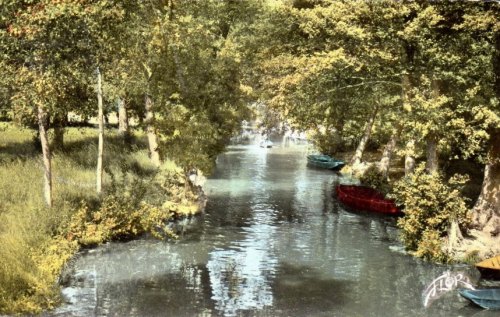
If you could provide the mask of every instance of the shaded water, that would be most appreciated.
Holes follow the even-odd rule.
[[[46,316],[478,316],[499,316],[498,312],[485,311],[471,306],[454,291],[447,293],[428,308],[423,307],[421,295],[427,284],[447,270],[467,270],[467,268],[439,266],[424,263],[403,253],[394,219],[347,211],[330,194],[335,183],[348,181],[329,171],[306,168],[305,146],[278,147],[265,149],[251,145],[232,147],[218,158],[216,171],[205,185],[209,200],[204,215],[177,224],[183,237],[175,243],[146,239],[124,243],[111,243],[83,253],[74,263],[74,273],[69,287],[63,289],[68,303]]]

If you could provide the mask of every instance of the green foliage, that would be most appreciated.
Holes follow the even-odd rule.
[[[171,232],[165,223],[178,217],[192,215],[200,210],[197,200],[199,194],[186,183],[184,171],[171,161],[165,162],[158,173],[151,165],[145,147],[144,137],[140,135],[130,148],[124,147],[119,138],[109,137],[106,149],[108,153],[104,183],[107,196],[99,197],[95,194],[95,148],[97,132],[93,129],[82,129],[70,128],[66,135],[66,152],[58,152],[53,158],[54,190],[56,194],[53,208],[44,208],[42,193],[42,172],[39,161],[39,154],[31,143],[33,132],[27,129],[20,129],[12,124],[0,123],[0,213],[0,314],[19,313],[30,314],[55,307],[59,302],[59,291],[57,281],[62,268],[82,245],[94,245],[108,240],[127,239],[147,232],[158,238],[175,237],[175,232]]]
[[[110,195],[103,200],[97,210],[91,210],[88,206],[84,205],[79,209],[71,220],[67,234],[67,239],[71,241],[77,241],[79,245],[88,246],[97,245],[110,240],[126,240],[143,234],[149,232],[156,237],[161,238],[167,235],[175,237],[174,233],[168,230],[165,223],[170,220],[174,213],[167,209],[155,207],[144,203],[137,207],[128,199],[124,199],[123,197]]]
[[[345,143],[342,139],[340,134],[338,133],[327,131],[324,133],[318,132],[311,135],[311,139],[315,147],[322,153],[329,154],[333,156],[337,153],[345,150]]]
[[[154,128],[160,139],[160,151],[166,162],[159,172],[148,161],[144,139],[124,148],[117,138],[107,138],[105,153],[105,187],[109,196],[102,198],[93,194],[96,153],[95,131],[86,131],[85,137],[69,132],[66,153],[57,153],[53,158],[55,209],[42,209],[40,166],[36,158],[39,154],[31,141],[33,131],[0,128],[0,253],[2,266],[0,296],[1,311],[32,311],[53,305],[51,284],[58,269],[73,252],[76,244],[92,244],[148,232],[155,234],[173,214],[190,214],[196,210],[196,193],[185,180],[185,171],[195,167],[207,172],[243,119],[249,116],[248,101],[258,93],[269,114],[266,125],[272,125],[277,118],[286,120],[290,126],[314,130],[315,145],[324,152],[330,153],[356,146],[367,117],[374,105],[380,106],[379,119],[403,126],[401,141],[416,140],[415,151],[421,152],[426,138],[439,140],[440,156],[469,157],[484,162],[487,142],[499,124],[498,67],[498,4],[465,2],[329,1],[143,1],[5,0],[0,8],[0,117],[7,115],[25,126],[34,126],[36,107],[46,108],[52,117],[66,115],[69,111],[88,117],[93,115],[95,68],[100,66],[105,76],[104,93],[108,111],[117,97],[125,101],[135,119],[144,117],[144,95],[149,95],[154,103],[155,120]],[[454,180],[446,182],[438,175],[427,175],[421,167],[414,175],[397,183],[395,195],[407,210],[407,216],[400,221],[406,246],[419,256],[446,261],[441,245],[452,218],[466,224],[465,208]],[[373,147],[381,145],[393,129],[393,124],[375,122]],[[381,190],[385,185],[375,170],[368,170],[362,181]],[[139,181],[138,176],[149,180],[149,184]],[[168,159],[177,162],[181,168],[175,167]],[[64,224],[73,228],[64,232]]]
[[[472,250],[466,254],[462,260],[462,262],[471,265],[473,265],[477,263],[482,260],[479,255],[479,251],[477,250]]]
[[[61,224],[65,222],[72,210],[59,204],[55,209],[38,208],[29,204],[16,203],[14,207],[0,214],[1,225],[0,230],[0,264],[2,268],[0,275],[0,313],[20,312],[27,313],[38,312],[42,309],[52,308],[58,303],[59,291],[56,282],[62,267],[66,262],[77,251],[77,245],[64,239],[59,235]]]
[[[412,175],[404,178],[394,184],[393,195],[399,205],[404,206],[404,216],[398,220],[402,238],[407,250],[412,251],[416,256],[431,260],[443,262],[448,261],[448,256],[444,250],[443,245],[452,221],[457,221],[460,226],[466,226],[470,221],[466,203],[460,192],[460,187],[467,181],[467,177],[456,175],[446,182],[438,173],[428,174],[425,170],[424,164],[420,164]]]
[[[177,217],[191,215],[199,211],[199,207],[196,203],[198,196],[191,191],[191,186],[186,186],[185,173],[171,162],[166,162],[153,178],[141,178],[128,174],[124,174],[120,177],[113,176],[112,181],[104,197],[97,207],[92,207],[85,203],[80,207],[71,220],[66,234],[69,240],[76,240],[81,245],[95,245],[111,240],[125,240],[147,233],[159,238],[170,237],[176,238],[176,234],[167,227],[167,223]]]
[[[360,182],[364,185],[371,187],[387,195],[391,189],[386,177],[383,176],[376,165],[373,164],[368,167],[360,178]]]

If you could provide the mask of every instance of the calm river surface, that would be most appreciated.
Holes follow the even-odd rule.
[[[452,267],[432,265],[415,259],[403,253],[394,219],[347,211],[330,194],[335,183],[348,181],[329,171],[306,168],[306,147],[302,145],[278,146],[271,149],[262,149],[255,145],[231,146],[217,161],[217,168],[205,186],[208,199],[205,215],[178,224],[182,239],[173,242],[145,239],[124,243],[110,243],[93,250],[84,251],[75,261],[71,282],[63,291],[68,303],[44,316],[417,316],[499,316],[499,312],[485,311],[470,305],[453,290],[424,308],[422,302],[422,292],[431,281],[448,270],[467,271],[467,267]]]

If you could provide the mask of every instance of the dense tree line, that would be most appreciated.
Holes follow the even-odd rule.
[[[47,204],[51,206],[51,155],[47,137],[47,129],[54,129],[54,148],[64,147],[64,129],[69,112],[84,117],[97,117],[101,122],[104,114],[119,109],[121,133],[128,135],[128,121],[133,118],[140,122],[147,134],[151,160],[158,167],[164,157],[174,159],[186,169],[198,168],[207,170],[248,113],[244,100],[249,91],[241,83],[242,56],[235,41],[241,23],[251,15],[253,4],[233,1],[115,1],[111,0],[93,1],[66,0],[62,1],[4,1],[2,5],[0,32],[2,83],[2,110],[9,111],[17,122],[30,125],[38,125],[45,166],[45,193]],[[97,190],[100,191],[100,177],[103,164],[99,164]]]
[[[249,101],[259,99],[293,127],[312,131],[321,151],[333,153],[351,145],[355,150],[350,162],[353,167],[360,164],[371,137],[384,142],[378,168],[385,178],[395,150],[405,155],[406,176],[412,175],[419,159],[425,161],[426,172],[432,174],[441,171],[440,163],[457,158],[475,160],[484,166],[484,182],[473,211],[475,227],[497,235],[500,225],[500,105],[500,6],[498,2],[362,1],[309,0],[257,1],[189,1],[167,0],[140,1],[90,0],[2,1],[0,25],[1,113],[9,112],[18,123],[38,125],[45,164],[46,202],[51,205],[50,148],[47,139],[47,129],[54,129],[54,147],[64,147],[63,131],[69,113],[102,119],[104,112],[119,112],[121,134],[129,135],[128,121],[133,117],[147,133],[151,161],[158,167],[165,158],[173,158],[186,169],[199,168],[208,170],[249,111]],[[102,89],[95,88],[102,74]],[[104,108],[97,113],[97,98]]]
[[[495,236],[500,227],[500,158],[499,153],[500,49],[500,6],[498,2],[358,1],[297,1],[279,3],[267,16],[260,32],[265,44],[260,53],[263,90],[269,104],[294,126],[311,129],[316,132],[316,140],[322,151],[334,153],[349,143],[356,148],[350,163],[354,166],[361,162],[364,149],[371,136],[387,141],[379,165],[380,172],[386,177],[393,151],[398,150],[406,155],[405,165],[407,177],[411,175],[416,166],[416,160],[424,160],[427,173],[437,173],[441,171],[440,163],[459,158],[476,160],[485,166],[482,190],[473,210],[474,225]],[[443,227],[450,227],[453,216],[447,214],[451,221],[443,223]]]

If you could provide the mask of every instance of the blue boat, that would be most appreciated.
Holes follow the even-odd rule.
[[[483,288],[481,289],[473,289],[475,290],[467,289],[458,289],[460,295],[469,300],[475,304],[485,309],[500,309],[500,288]]]
[[[327,169],[334,170],[342,168],[345,164],[343,161],[334,158],[328,155],[319,154],[315,154],[313,155],[308,155],[307,158],[308,165],[314,167]]]

